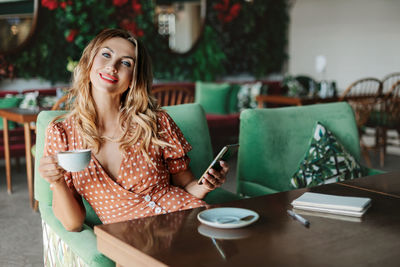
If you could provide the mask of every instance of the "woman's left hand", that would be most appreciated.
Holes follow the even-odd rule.
[[[228,173],[229,169],[229,165],[224,161],[220,161],[220,166],[221,164],[222,169],[219,171],[216,170],[211,168],[202,178],[202,185],[204,186],[210,191],[214,190],[216,188],[220,187],[226,180],[226,174]]]

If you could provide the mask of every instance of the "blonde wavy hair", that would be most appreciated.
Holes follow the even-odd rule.
[[[90,71],[93,63],[94,58],[105,41],[117,37],[125,39],[132,43],[135,47],[135,53],[136,57],[131,84],[121,96],[120,111],[119,118],[120,128],[124,134],[118,140],[121,150],[125,150],[140,141],[140,149],[147,159],[149,154],[147,154],[150,144],[154,144],[158,146],[168,146],[168,144],[159,138],[157,128],[157,113],[161,111],[160,107],[151,93],[153,74],[152,76],[151,60],[144,46],[133,36],[129,32],[119,29],[105,29],[96,36],[87,46],[84,50],[80,60],[74,71],[72,86],[69,91],[69,99],[71,104],[69,116],[73,117],[77,123],[76,127],[83,137],[83,146],[92,149],[97,153],[105,140],[100,133],[97,127],[98,123],[98,117],[96,112],[95,103],[91,93]]]

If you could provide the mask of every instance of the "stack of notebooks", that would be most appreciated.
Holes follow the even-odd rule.
[[[298,198],[292,201],[292,206],[298,211],[306,211],[313,212],[309,215],[338,215],[337,219],[341,218],[343,219],[348,218],[352,220],[351,218],[361,218],[363,215],[371,205],[371,198],[352,197],[340,196],[316,193],[307,192]],[[330,217],[335,218],[332,216],[325,216]]]

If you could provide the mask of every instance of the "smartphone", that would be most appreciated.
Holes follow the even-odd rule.
[[[222,168],[219,162],[221,160],[226,161],[238,150],[239,144],[231,144],[223,147],[216,157],[213,160],[209,166],[200,178],[199,177],[198,184],[202,184],[202,180],[204,175],[208,172],[210,168],[212,168],[218,171],[220,171]]]

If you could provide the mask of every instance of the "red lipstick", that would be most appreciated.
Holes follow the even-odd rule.
[[[109,83],[113,83],[113,84],[118,82],[118,78],[115,77],[111,75],[105,73],[101,73],[99,74],[101,78],[101,79]]]

